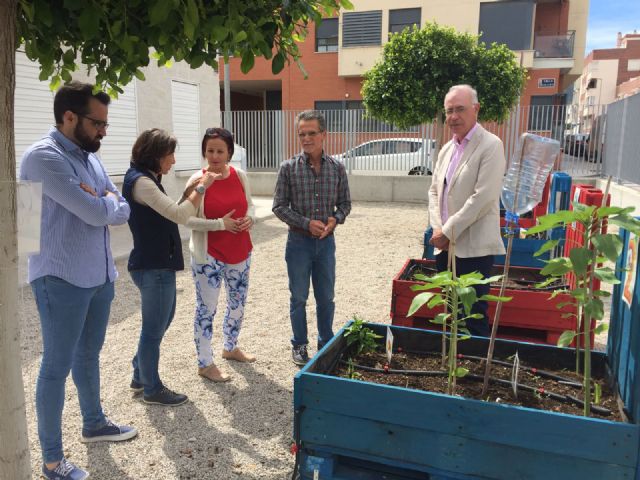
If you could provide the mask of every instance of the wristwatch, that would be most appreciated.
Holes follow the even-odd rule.
[[[195,191],[200,194],[202,195],[205,193],[206,189],[204,185],[200,184],[199,185],[195,187]]]

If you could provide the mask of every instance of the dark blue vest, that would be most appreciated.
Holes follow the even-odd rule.
[[[125,174],[123,188],[123,195],[130,205],[131,212],[128,222],[133,238],[134,245],[128,261],[128,270],[160,269],[183,270],[184,266],[181,241],[177,224],[161,215],[148,206],[136,202],[133,198],[133,186],[139,177],[144,176],[152,180],[164,194],[165,191],[160,182],[150,172],[131,166]]]

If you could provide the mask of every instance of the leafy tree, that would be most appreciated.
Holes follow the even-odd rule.
[[[423,29],[406,29],[402,32],[394,35],[384,48],[382,60],[366,73],[362,91],[365,106],[369,114],[378,119],[393,123],[403,128],[433,121],[443,109],[444,97],[451,86],[463,83],[471,84],[478,92],[482,105],[479,115],[480,120],[493,120],[500,121],[506,118],[511,107],[516,103],[523,89],[526,71],[516,63],[514,53],[504,45],[493,44],[487,48],[484,43],[478,43],[478,36],[466,33],[458,33],[454,28],[440,26],[434,23],[427,23]]]
[[[114,93],[135,77],[145,79],[141,69],[154,58],[160,66],[184,59],[193,69],[205,64],[217,68],[217,53],[232,54],[242,58],[242,70],[246,72],[253,67],[255,55],[271,59],[273,72],[280,72],[289,59],[299,60],[297,41],[304,37],[308,22],[320,20],[323,12],[330,15],[341,7],[351,8],[350,0],[108,0],[0,0],[0,223],[2,227],[0,238],[0,399],[0,466],[4,478],[19,479],[31,478],[23,388],[20,363],[19,323],[16,319],[17,289],[17,248],[14,127],[15,49],[22,44],[28,57],[41,65],[41,80],[50,79],[53,87],[71,79],[72,73],[82,64],[95,73],[96,83]]]

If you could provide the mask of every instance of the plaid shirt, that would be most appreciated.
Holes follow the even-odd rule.
[[[272,210],[278,218],[292,227],[308,230],[310,221],[318,219],[326,224],[329,216],[335,217],[338,224],[343,224],[351,209],[351,202],[347,176],[344,165],[323,152],[321,164],[320,174],[316,175],[310,161],[304,153],[297,154],[292,158],[283,162],[279,170]]]

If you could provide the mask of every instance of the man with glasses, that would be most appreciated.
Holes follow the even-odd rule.
[[[454,244],[456,271],[457,276],[478,271],[485,277],[490,277],[494,256],[506,253],[500,234],[499,198],[506,165],[503,144],[499,138],[485,130],[477,121],[480,106],[476,92],[470,85],[458,85],[451,88],[445,97],[444,105],[447,123],[454,137],[442,148],[433,175],[429,195],[429,214],[433,235],[430,243],[436,248],[436,266],[438,271],[448,270],[448,249]],[[467,320],[467,327],[473,335],[488,336],[490,332],[487,313],[488,305],[487,301],[479,301],[472,307],[472,312],[482,315],[481,319]],[[480,285],[474,288],[478,296],[489,294],[490,285]]]
[[[106,133],[109,96],[103,92],[93,93],[93,85],[73,81],[59,89],[54,98],[54,113],[56,124],[48,133],[25,152],[21,165],[20,180],[42,183],[41,247],[39,253],[29,257],[28,275],[40,316],[43,346],[43,353],[36,389],[36,407],[39,437],[43,458],[42,474],[49,479],[81,480],[88,477],[88,473],[67,461],[63,454],[61,420],[65,395],[65,382],[70,370],[77,389],[83,421],[81,442],[122,441],[138,435],[135,428],[115,424],[101,411],[99,355],[104,341],[117,274],[111,252],[108,226],[126,223],[131,210],[107,175],[96,154]]]
[[[318,337],[317,342],[318,351],[333,337],[335,266],[335,242],[333,233],[337,225],[344,222],[351,209],[349,186],[344,165],[326,154],[323,149],[323,143],[326,136],[326,120],[321,112],[309,110],[297,115],[297,131],[302,149],[301,153],[282,163],[278,175],[272,209],[275,215],[289,226],[285,256],[289,278],[290,300],[290,316],[293,332],[292,341],[292,359],[296,365],[305,365],[309,358],[307,348],[308,344],[306,306],[311,278],[316,302]]]

